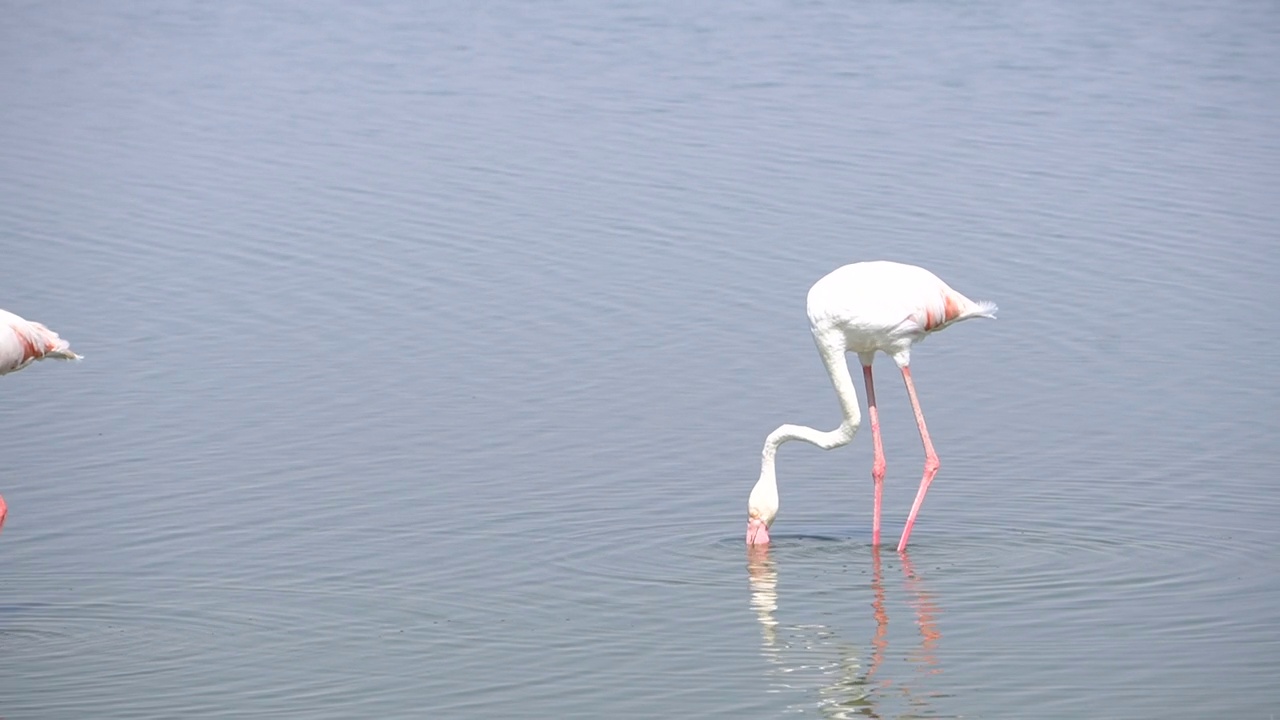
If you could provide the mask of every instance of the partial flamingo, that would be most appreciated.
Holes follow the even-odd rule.
[[[925,464],[920,485],[897,548],[903,552],[928,489],[940,466],[927,429],[909,369],[910,352],[914,343],[961,320],[978,317],[995,318],[996,304],[973,301],[951,288],[931,272],[920,267],[888,261],[875,261],[845,265],[817,281],[808,292],[807,310],[815,343],[832,381],[842,409],[843,421],[837,429],[825,432],[807,426],[784,424],[769,434],[763,446],[760,477],[749,495],[747,545],[766,545],[780,504],[774,462],[778,446],[790,440],[802,440],[827,450],[847,445],[860,427],[861,416],[855,387],[844,356],[849,351],[857,354],[863,370],[874,451],[872,475],[874,485],[873,546],[880,544],[881,508],[885,464],[872,376],[872,361],[877,350],[892,357],[902,374],[924,446]]]
[[[20,370],[37,360],[52,358],[75,360],[81,357],[70,350],[67,341],[61,339],[58,334],[39,323],[29,321],[15,314],[0,309],[0,376]],[[7,506],[0,496],[0,527],[2,527],[7,513]]]

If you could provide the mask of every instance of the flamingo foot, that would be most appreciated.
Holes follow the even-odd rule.
[[[757,518],[750,518],[749,520],[746,538],[746,544],[749,546],[761,546],[770,544],[770,539],[767,526],[763,521]]]

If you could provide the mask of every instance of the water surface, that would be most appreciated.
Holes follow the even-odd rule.
[[[22,718],[323,717],[1054,717],[1265,718],[1276,711],[1280,652],[1280,493],[1274,480],[1279,346],[1272,319],[1280,226],[1280,12],[1272,2],[1076,3],[499,3],[459,9],[390,0],[372,3],[10,3],[0,35],[0,306],[51,325],[87,358],[75,365],[45,363],[0,380],[0,487],[11,509],[0,543],[0,717]],[[795,443],[780,451],[781,512],[768,553],[744,551],[744,508],[765,434],[784,421],[834,428],[840,413],[805,326],[804,297],[811,282],[843,263],[881,257],[925,265],[970,297],[999,302],[1001,319],[948,328],[913,353],[913,372],[942,466],[905,555],[870,548],[870,439],[828,453]],[[885,536],[895,540],[919,481],[923,452],[892,362],[876,364],[888,467]]]

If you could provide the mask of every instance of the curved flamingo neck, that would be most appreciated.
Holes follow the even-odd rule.
[[[823,431],[803,425],[785,424],[774,430],[766,439],[763,450],[763,462],[772,465],[778,446],[790,440],[802,440],[825,450],[842,446],[850,442],[860,426],[861,417],[856,390],[846,361],[843,335],[836,330],[829,334],[815,333],[815,341],[836,393],[842,412],[842,422],[835,430]]]
[[[782,424],[767,436],[762,451],[760,476],[751,494],[749,505],[754,509],[758,502],[769,507],[772,512],[776,512],[777,504],[776,456],[779,445],[792,440],[802,440],[825,450],[843,446],[852,440],[860,425],[861,418],[856,391],[848,369],[842,337],[828,339],[815,334],[820,353],[831,379],[841,406],[843,419],[838,427],[829,431],[821,431],[811,427],[793,424]]]

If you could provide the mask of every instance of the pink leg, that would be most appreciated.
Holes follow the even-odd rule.
[[[940,466],[939,462],[931,442],[908,367],[903,367],[902,372],[923,443],[926,456],[922,480],[897,548],[899,552],[903,552],[906,548],[911,531],[928,489]]]
[[[881,519],[881,507],[883,484],[886,466],[883,450],[877,409],[872,378],[872,369],[870,365],[863,365],[863,371],[868,403],[868,411],[871,427],[874,450],[874,457],[872,473],[874,486],[873,535],[872,541],[873,547],[878,547],[880,543]]]

